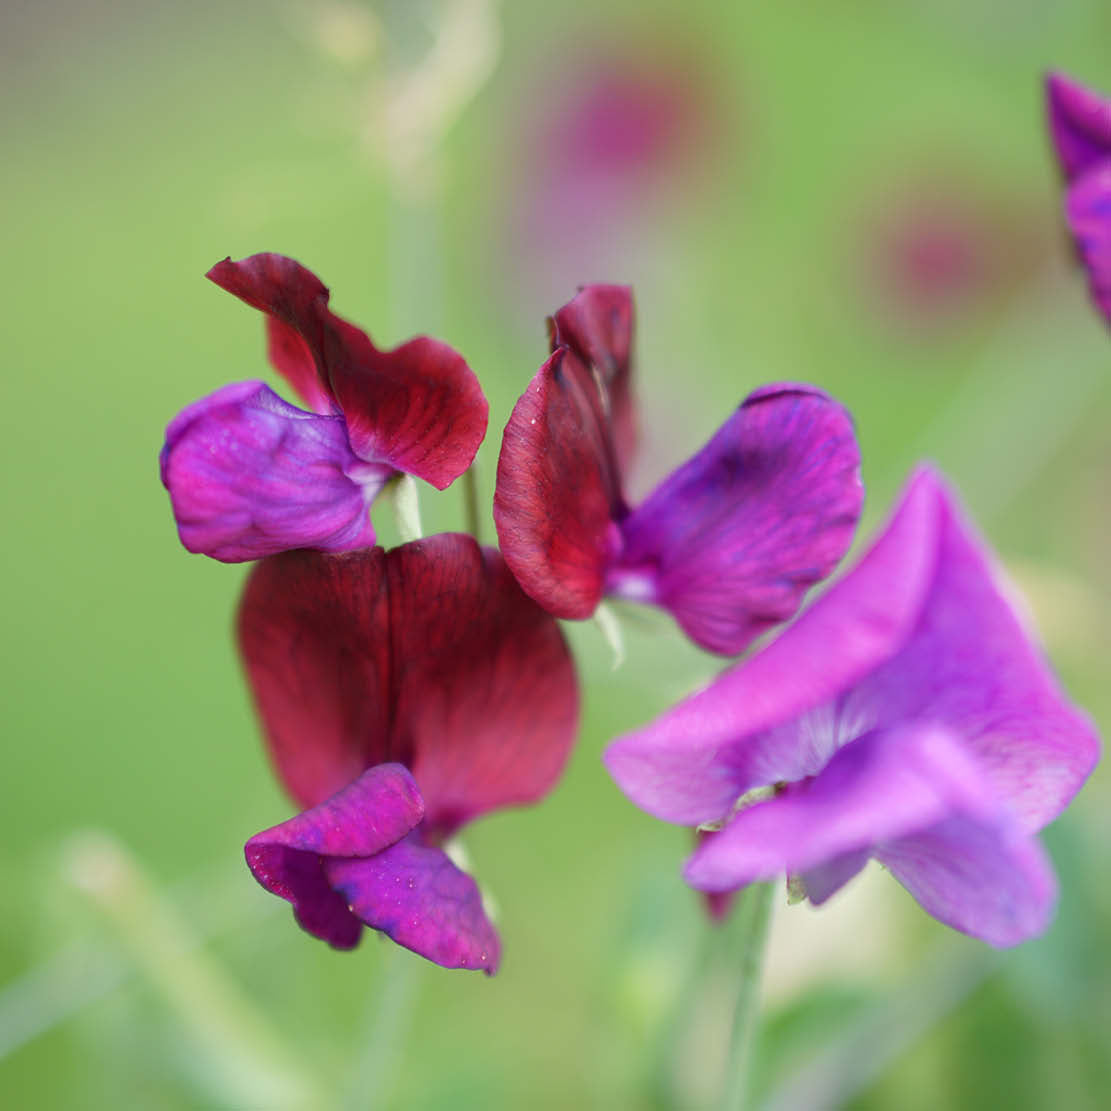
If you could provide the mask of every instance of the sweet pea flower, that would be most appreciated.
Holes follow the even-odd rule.
[[[491,809],[537,801],[554,786],[571,748],[579,715],[577,685],[569,653],[556,621],[523,594],[496,551],[480,549],[469,535],[443,534],[392,549],[330,555],[301,549],[260,561],[248,579],[238,619],[239,640],[249,682],[277,775],[305,812],[248,840],[245,852],[251,871],[264,887],[292,903],[299,925],[340,950],[357,945],[365,925],[382,932],[399,944],[445,967],[496,970],[501,947],[474,880],[458,868],[441,846],[461,826]]]
[[[498,465],[493,513],[504,558],[526,592],[557,617],[589,618],[605,595],[654,604],[669,611],[692,640],[712,653],[737,654],[760,633],[793,615],[808,588],[831,572],[850,544],[862,501],[858,450],[850,418],[844,408],[814,387],[790,384],[768,385],[751,394],[699,452],[666,478],[639,507],[628,507],[623,494],[623,475],[635,448],[635,421],[631,389],[633,305],[627,286],[587,285],[549,321],[552,353],[517,403],[506,428]]]
[[[1052,910],[1056,882],[1035,833],[1065,809],[1099,758],[1092,724],[1065,699],[992,570],[990,558],[936,473],[924,467],[913,476],[889,524],[856,566],[775,640],[646,727],[615,740],[604,756],[611,774],[631,801],[662,820],[721,829],[704,836],[684,869],[687,882],[705,892],[724,893],[786,872],[815,905],[824,902],[874,857],[886,866],[933,917],[996,946],[1011,946],[1044,930]]]
[[[287,403],[260,380],[231,384],[189,406],[170,423],[161,455],[161,478],[169,493],[184,547],[227,562],[251,560],[300,546],[336,553],[371,546],[376,538],[367,509],[389,479],[400,473],[412,474],[443,490],[470,465],[486,431],[488,406],[476,378],[459,354],[437,340],[420,336],[391,351],[379,351],[365,333],[328,310],[329,291],[314,274],[290,258],[261,253],[238,262],[221,261],[207,273],[210,280],[266,314],[269,361],[311,407],[311,413]]]
[[[1065,217],[1088,274],[1092,298],[1103,315],[1111,322],[1111,100],[1055,72],[1047,76],[1046,91],[1050,135],[1066,182]]]

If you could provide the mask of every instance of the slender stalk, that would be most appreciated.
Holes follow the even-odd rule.
[[[423,534],[419,505],[419,497],[415,481],[409,474],[400,474],[390,483],[390,495],[394,511],[396,524],[401,541],[405,543],[421,539]]]
[[[739,950],[739,983],[734,1009],[733,1020],[723,1079],[721,1106],[724,1111],[741,1111],[747,1104],[751,1051],[756,1027],[761,978],[775,883],[769,882],[750,886],[743,896],[738,912],[738,922],[734,938]]]
[[[477,483],[476,464],[472,463],[461,477],[464,501],[464,514],[466,529],[475,540],[481,544],[481,524]]]

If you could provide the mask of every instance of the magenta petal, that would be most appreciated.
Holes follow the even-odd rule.
[[[1104,159],[1111,158],[1111,100],[1059,74],[1048,74],[1046,83],[1047,105],[1051,137],[1067,180],[1073,181]]]
[[[350,450],[343,421],[339,417],[310,414],[285,402],[259,381],[233,384],[190,405],[169,424],[161,457],[161,479],[169,492],[182,543],[188,549],[228,562],[251,560],[288,549],[306,547],[335,552],[370,546],[376,538],[366,510],[390,471],[363,463]]]
[[[1011,821],[982,821],[966,815],[954,815],[929,829],[876,847],[875,855],[931,915],[950,926],[999,947],[1013,946],[1043,932],[1049,923],[1056,897],[1056,881],[1041,845]]]
[[[266,889],[292,903],[297,920],[305,930],[339,948],[352,948],[357,942],[362,929],[359,921],[349,910],[346,901],[331,888],[325,872],[327,860],[373,856],[406,836],[424,817],[424,805],[411,774],[398,764],[384,764],[370,769],[336,795],[292,819],[252,837],[244,848],[247,862],[256,879]]]
[[[1105,318],[1111,323],[1111,152],[1104,163],[1092,170],[1076,182],[1068,191],[1066,201],[1066,218],[1075,239],[1078,252],[1087,272],[1092,298]]]
[[[721,832],[703,842],[689,860],[684,873],[688,883],[702,890],[723,891],[785,873],[802,873],[846,855],[870,849],[877,843],[929,828],[955,813],[970,812],[975,818],[994,814],[998,806],[979,786],[978,767],[947,732],[928,724],[870,733],[843,747],[816,777],[788,785],[777,796],[741,809]]]
[[[707,650],[736,655],[761,633],[793,616],[807,590],[831,572],[850,545],[863,500],[857,445],[848,411],[820,391],[804,386],[768,386],[751,395],[699,453],[667,478],[621,525],[625,546],[609,580],[610,592],[655,602],[671,612],[691,639]]]
[[[269,354],[276,367],[316,406],[333,399],[345,416],[351,448],[363,460],[413,474],[443,489],[468,468],[486,432],[488,406],[476,378],[463,359],[447,345],[422,336],[391,351],[379,351],[365,333],[328,310],[329,291],[308,269],[281,255],[259,254],[237,262],[226,260],[213,267],[207,277],[278,322],[269,329]],[[307,353],[315,366],[319,385],[314,387],[308,373]]]
[[[362,922],[387,934],[393,941],[447,968],[482,969],[492,976],[500,962],[500,942],[483,909],[480,891],[472,878],[459,870],[442,850],[419,843],[417,837],[407,838],[373,857],[356,859],[328,859],[324,866],[328,881]]]
[[[607,412],[618,465],[623,470],[630,465],[636,444],[636,419],[632,393],[632,373],[634,322],[632,290],[627,286],[594,284],[582,287],[575,297],[555,313],[551,321],[553,351],[562,346],[568,346],[584,365],[597,372],[607,392]]]
[[[620,481],[597,381],[576,355],[566,348],[559,348],[541,368],[515,406],[505,430],[499,458],[493,513],[503,556],[526,593],[556,616],[575,619],[587,618],[601,601],[606,573],[621,543],[615,520],[622,512]]]
[[[935,566],[938,507],[929,476],[921,474],[911,483],[890,523],[853,570],[836,583],[788,629],[750,659],[727,669],[709,686],[675,706],[651,724],[615,740],[605,752],[605,765],[626,795],[640,807],[665,820],[693,826],[726,816],[738,797],[753,787],[800,779],[820,771],[833,751],[832,744],[798,736],[795,730],[784,736],[772,729],[833,698],[896,652],[916,621]]]

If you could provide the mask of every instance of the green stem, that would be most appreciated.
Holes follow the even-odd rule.
[[[464,514],[466,529],[477,542],[481,545],[481,526],[477,483],[476,464],[472,463],[464,473],[461,478],[463,490],[464,504]]]
[[[742,1111],[747,1102],[751,1049],[756,1029],[761,977],[775,883],[770,882],[751,885],[742,897],[734,939],[739,949],[739,981],[723,1081],[721,1105],[723,1111]]]

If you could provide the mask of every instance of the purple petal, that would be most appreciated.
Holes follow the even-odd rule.
[[[753,787],[800,779],[822,769],[833,749],[822,737],[780,736],[769,731],[834,698],[898,650],[917,618],[934,569],[938,509],[928,477],[920,474],[910,485],[886,530],[852,571],[835,584],[786,631],[750,659],[727,670],[706,688],[685,700],[650,724],[611,743],[604,761],[619,786],[636,805],[665,820],[692,826],[726,816],[738,797]]]
[[[1060,74],[1050,73],[1046,80],[1047,107],[1051,137],[1067,181],[1071,182],[1103,160],[1111,157],[1111,100],[1083,86]]]
[[[742,793],[756,786],[795,781],[819,772],[837,749],[870,730],[926,719],[946,728],[971,749],[996,795],[1007,800],[1029,829],[1037,829],[1059,813],[1083,783],[1098,757],[1098,740],[1088,720],[1067,702],[996,582],[980,545],[961,520],[946,489],[932,472],[924,468],[913,478],[890,524],[862,561],[777,640],[648,727],[616,742],[606,755],[610,770],[632,801],[660,817],[692,824],[720,817]]]
[[[803,871],[800,876],[807,899],[815,906],[825,902],[864,868],[869,858],[869,852],[864,848],[843,853]]]
[[[1111,323],[1111,153],[1105,163],[1088,173],[1069,189],[1066,200],[1066,218],[1075,239],[1078,252],[1087,272],[1092,299],[1106,319]]]
[[[816,777],[785,786],[777,796],[741,809],[722,831],[704,841],[689,860],[684,873],[688,882],[701,890],[724,891],[789,872],[802,873],[845,856],[869,850],[878,843],[929,828],[955,813],[969,812],[978,817],[994,814],[995,804],[979,786],[978,768],[948,733],[930,724],[869,733],[842,748]]]
[[[227,562],[251,560],[288,549],[306,547],[335,552],[371,546],[376,538],[366,510],[391,470],[362,462],[350,450],[342,418],[311,414],[286,403],[261,382],[253,381],[230,385],[190,405],[169,424],[160,462],[162,480],[169,492],[182,543],[188,549]]]
[[[297,920],[306,931],[343,950],[357,944],[362,928],[342,897],[331,888],[325,873],[326,860],[372,856],[403,838],[423,819],[424,805],[413,777],[399,764],[382,764],[370,769],[336,795],[288,821],[252,837],[245,846],[246,860],[257,881],[266,889],[292,903]]]
[[[907,889],[928,913],[950,926],[999,947],[1013,946],[1043,932],[1050,921],[1056,894],[1056,882],[1045,854],[1038,842],[1009,821],[988,822],[965,815],[955,815],[927,830],[876,847],[875,855]]]
[[[793,615],[807,590],[831,572],[850,545],[863,500],[858,449],[848,412],[822,392],[805,386],[776,385],[754,392],[697,455],[666,479],[621,525],[625,547],[607,582],[609,592],[655,603],[671,611],[687,634],[703,648],[723,654],[739,654],[756,636]]]
[[[473,879],[457,868],[442,850],[421,844],[414,835],[372,857],[363,859],[329,859],[324,866],[329,882],[364,923],[387,934],[397,943],[447,968],[482,969],[492,976],[500,961],[500,942],[482,907],[481,895]]]

